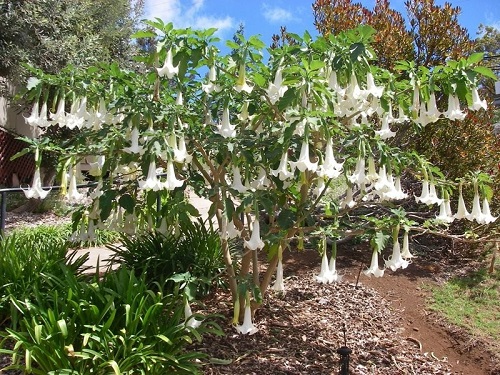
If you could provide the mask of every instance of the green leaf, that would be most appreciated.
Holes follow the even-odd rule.
[[[130,214],[134,212],[135,204],[135,202],[131,195],[127,194],[123,194],[119,199],[119,205],[126,210]]]
[[[156,35],[154,32],[146,30],[140,30],[130,36],[132,39],[145,38],[155,37]]]
[[[390,236],[385,234],[381,231],[377,231],[373,237],[371,238],[370,243],[373,249],[379,252],[384,248],[386,243]]]
[[[288,209],[283,209],[279,214],[277,218],[277,222],[279,225],[281,229],[288,229],[292,228],[295,222],[295,220],[296,216],[294,212]]]
[[[470,64],[474,64],[482,60],[484,55],[484,53],[482,52],[476,52],[478,53],[474,53],[467,58],[467,63]]]
[[[484,76],[485,77],[490,78],[494,80],[498,80],[498,78],[493,71],[489,68],[482,66],[478,66],[472,69],[474,70],[474,71]]]

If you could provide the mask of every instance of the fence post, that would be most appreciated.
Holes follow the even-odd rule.
[[[6,197],[6,193],[7,192],[3,191],[1,193],[1,197],[0,220],[0,235],[3,235],[5,229],[6,209],[7,204]]]

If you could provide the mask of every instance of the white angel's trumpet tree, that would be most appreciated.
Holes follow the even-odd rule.
[[[145,66],[146,72],[153,69],[153,75],[106,66],[81,72],[62,71],[55,80],[40,74],[40,84],[28,92],[31,98],[38,97],[30,121],[35,124],[43,115],[41,93],[56,93],[67,102],[59,104],[57,112],[61,119],[58,124],[80,133],[64,158],[103,155],[105,162],[96,169],[101,185],[85,204],[88,212],[82,220],[83,235],[92,236],[92,225],[104,225],[129,233],[145,233],[155,227],[163,233],[174,233],[177,227],[166,220],[150,220],[165,214],[168,207],[151,207],[155,197],[161,203],[182,200],[187,188],[212,201],[211,218],[219,226],[229,286],[234,304],[238,303],[244,275],[256,270],[253,282],[265,293],[275,269],[268,269],[262,278],[256,250],[245,251],[241,261],[236,262],[227,242],[229,237],[241,235],[230,221],[222,231],[221,222],[242,212],[269,210],[269,225],[261,228],[257,217],[252,230],[243,234],[247,249],[260,249],[265,245],[274,250],[276,240],[284,241],[310,229],[309,220],[318,213],[318,206],[324,199],[313,194],[321,192],[326,181],[335,186],[351,185],[343,202],[326,194],[335,208],[329,216],[339,217],[357,212],[347,209],[359,203],[369,210],[387,200],[402,196],[394,169],[402,176],[415,171],[409,162],[415,155],[400,149],[397,142],[389,145],[387,139],[396,129],[411,126],[419,133],[423,124],[439,117],[432,100],[426,93],[452,91],[448,111],[439,116],[457,119],[464,116],[459,104],[472,95],[472,107],[483,109],[483,102],[475,97],[474,87],[484,74],[463,62],[444,68],[390,73],[382,68],[370,68],[369,48],[359,48],[359,61],[354,61],[345,38],[321,38],[318,43],[303,41],[290,53],[281,48],[268,50],[269,59],[262,59],[264,48],[256,37],[242,42],[231,55],[222,55],[213,43],[209,34],[189,29],[171,31],[170,26],[152,22],[152,28],[157,30],[159,44],[149,62],[160,56],[156,67]],[[371,152],[363,154],[363,160],[368,159],[368,173],[356,175],[354,186],[365,190],[354,201],[351,181],[347,180],[353,170],[345,173],[341,161],[359,159],[357,141],[365,142]],[[249,300],[244,307],[247,318],[241,329],[246,333],[253,331]],[[433,178],[424,178],[428,187],[421,201],[437,203],[429,185]],[[368,274],[381,275],[376,248]],[[335,274],[334,259],[325,263],[324,274]],[[459,90],[453,87],[452,76],[465,81]],[[174,218],[182,205],[171,204],[168,208]],[[483,203],[482,218],[488,218],[489,205]],[[401,258],[408,260],[404,238]],[[100,212],[96,201],[108,203]],[[269,264],[273,267],[280,262],[274,257]],[[63,119],[63,106],[71,107]],[[59,116],[49,117],[51,126]],[[130,197],[134,202],[134,212],[130,210]],[[408,96],[408,89],[413,89],[413,98]],[[40,188],[31,191],[47,194]],[[250,200],[256,202],[257,208],[251,207]],[[389,261],[399,260],[397,253]],[[165,142],[173,132],[172,142]],[[159,178],[156,173],[167,173]]]

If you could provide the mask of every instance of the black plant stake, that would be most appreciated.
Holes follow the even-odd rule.
[[[340,347],[337,351],[337,352],[340,356],[340,370],[339,375],[349,375],[349,365],[350,357],[349,357],[352,352],[352,350],[351,349],[347,347],[346,334],[346,326],[344,322],[343,327],[343,329],[342,327],[344,338],[344,346]]]

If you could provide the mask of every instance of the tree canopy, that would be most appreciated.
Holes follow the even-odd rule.
[[[82,0],[52,0],[30,1],[0,0],[0,71],[0,75],[18,79],[23,71],[21,63],[28,63],[47,72],[55,73],[66,65],[88,66],[99,61],[127,61],[133,46],[130,42],[130,36],[134,32],[138,19],[142,13],[144,0],[106,0],[102,1]]]

